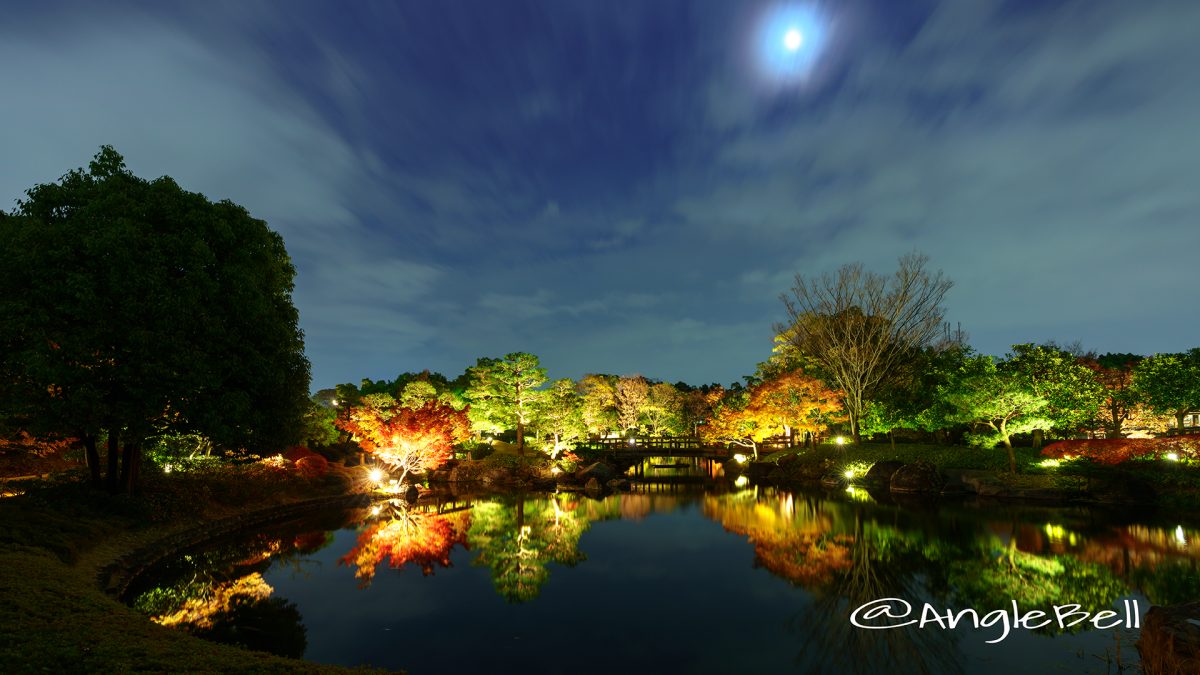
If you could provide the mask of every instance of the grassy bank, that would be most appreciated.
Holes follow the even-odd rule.
[[[177,630],[161,627],[102,592],[97,581],[101,570],[124,555],[176,533],[227,517],[346,492],[352,476],[338,471],[316,480],[269,471],[258,465],[235,467],[224,465],[194,472],[146,475],[140,496],[112,496],[83,485],[80,476],[62,476],[55,482],[30,485],[26,495],[0,500],[0,658],[6,672],[123,672],[133,670],[174,671],[299,672],[332,673],[349,671],[204,641]]]

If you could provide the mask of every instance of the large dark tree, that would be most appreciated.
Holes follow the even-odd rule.
[[[228,200],[216,203],[182,189],[168,176],[150,181],[132,175],[117,152],[105,145],[86,169],[73,170],[56,182],[32,187],[13,213],[0,218],[0,368],[0,414],[12,426],[36,432],[70,433],[84,442],[95,483],[101,478],[97,440],[108,439],[108,486],[135,489],[143,439],[164,429],[200,433],[222,446],[271,452],[296,440],[306,408],[309,369],[292,297],[294,270],[280,236]]]

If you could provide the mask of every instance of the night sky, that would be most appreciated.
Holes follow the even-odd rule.
[[[1200,3],[1195,0],[852,1],[829,3],[513,0],[369,2],[26,3],[6,0],[0,29],[0,207],[8,211],[26,188],[86,164],[101,144],[113,144],[139,176],[172,175],[184,188],[239,202],[282,234],[298,269],[296,298],[316,388],[428,368],[454,377],[479,357],[533,351],[556,378],[605,371],[697,383],[736,380],[769,355],[773,324],[784,317],[778,297],[796,272],[817,273],[854,261],[886,273],[904,252],[922,251],[955,282],[947,308],[980,351],[1002,355],[1013,342],[1055,340],[1101,351],[1180,351],[1200,344],[1200,33]],[[804,35],[797,51],[786,53],[784,32],[796,26]]]

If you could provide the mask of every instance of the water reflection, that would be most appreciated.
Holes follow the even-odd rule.
[[[466,507],[447,513],[435,508],[413,506],[402,500],[391,500],[374,506],[367,513],[368,520],[354,547],[339,560],[340,564],[353,566],[361,588],[369,587],[379,565],[385,560],[392,569],[400,569],[410,564],[419,567],[426,576],[433,574],[435,566],[450,567],[450,553],[455,545],[465,544],[472,513]]]
[[[565,495],[555,495],[541,499],[528,499],[523,496],[480,503],[473,510],[474,515],[467,542],[476,553],[474,565],[489,567],[496,592],[511,602],[525,602],[537,597],[548,576],[547,564],[552,562],[572,567],[586,558],[578,549],[580,537],[590,524],[590,518],[578,511],[578,499]]]
[[[274,534],[262,534],[188,554],[162,567],[156,575],[172,580],[168,583],[133,588],[133,605],[161,625],[179,628],[210,640],[293,657],[303,657],[307,643],[306,629],[297,607],[285,599],[272,596],[274,589],[263,577],[263,572],[274,566],[290,566],[299,573],[305,572],[305,556],[326,547],[333,539],[325,528],[305,531],[286,526]]]
[[[642,522],[673,523],[695,537],[694,522],[715,524],[725,550],[753,548],[752,564],[728,568],[733,556],[703,557],[701,565],[662,570],[663,578],[696,579],[697,584],[661,588],[702,587],[717,607],[734,601],[701,573],[718,564],[717,577],[751,583],[743,571],[752,566],[793,587],[774,594],[790,603],[790,615],[773,621],[786,634],[791,666],[802,672],[883,672],[903,663],[905,672],[953,673],[976,670],[967,655],[972,647],[996,636],[945,630],[862,631],[849,622],[849,612],[868,601],[890,597],[905,598],[917,608],[926,602],[940,608],[1008,609],[1015,600],[1024,612],[1075,602],[1093,613],[1129,597],[1143,597],[1159,605],[1200,597],[1200,547],[1191,546],[1198,532],[1187,525],[1121,521],[1111,514],[1080,508],[895,507],[854,492],[807,493],[753,488],[731,492],[643,490],[596,499],[575,493],[461,497],[415,505],[393,501],[350,514],[352,531],[338,538],[337,567],[349,567],[364,594],[382,571],[402,575],[407,591],[438,582],[438,593],[453,593],[460,575],[486,569],[494,593],[508,603],[537,606],[552,577],[568,581],[591,552],[605,553],[624,537],[632,537]],[[168,582],[144,589],[133,603],[157,621],[221,640],[294,655],[304,653],[307,636],[298,609],[274,592],[267,570],[288,566],[301,572],[317,569],[313,554],[329,544],[333,528],[262,535],[198,553],[158,577]],[[586,575],[598,594],[619,594],[632,577],[610,564]],[[641,544],[659,551],[687,545],[660,535]],[[352,588],[336,590],[351,618],[356,596]],[[672,606],[674,597],[639,597],[647,606]],[[614,522],[606,538],[587,534],[599,522]],[[1050,639],[1064,632],[1053,623],[1035,632]],[[324,584],[338,584],[338,578],[321,572]],[[1090,626],[1082,624],[1064,631],[1075,634]],[[451,571],[453,560],[470,562]],[[576,617],[582,623],[604,617]],[[703,617],[679,617],[684,624]]]

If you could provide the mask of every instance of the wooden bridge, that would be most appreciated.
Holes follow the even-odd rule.
[[[677,437],[651,436],[630,438],[593,438],[578,444],[580,448],[604,453],[619,461],[658,456],[667,457],[697,457],[711,459],[729,459],[735,454],[753,454],[752,449],[730,444],[705,444],[697,437]],[[758,451],[761,455],[789,447],[786,439],[770,439],[759,444]]]

